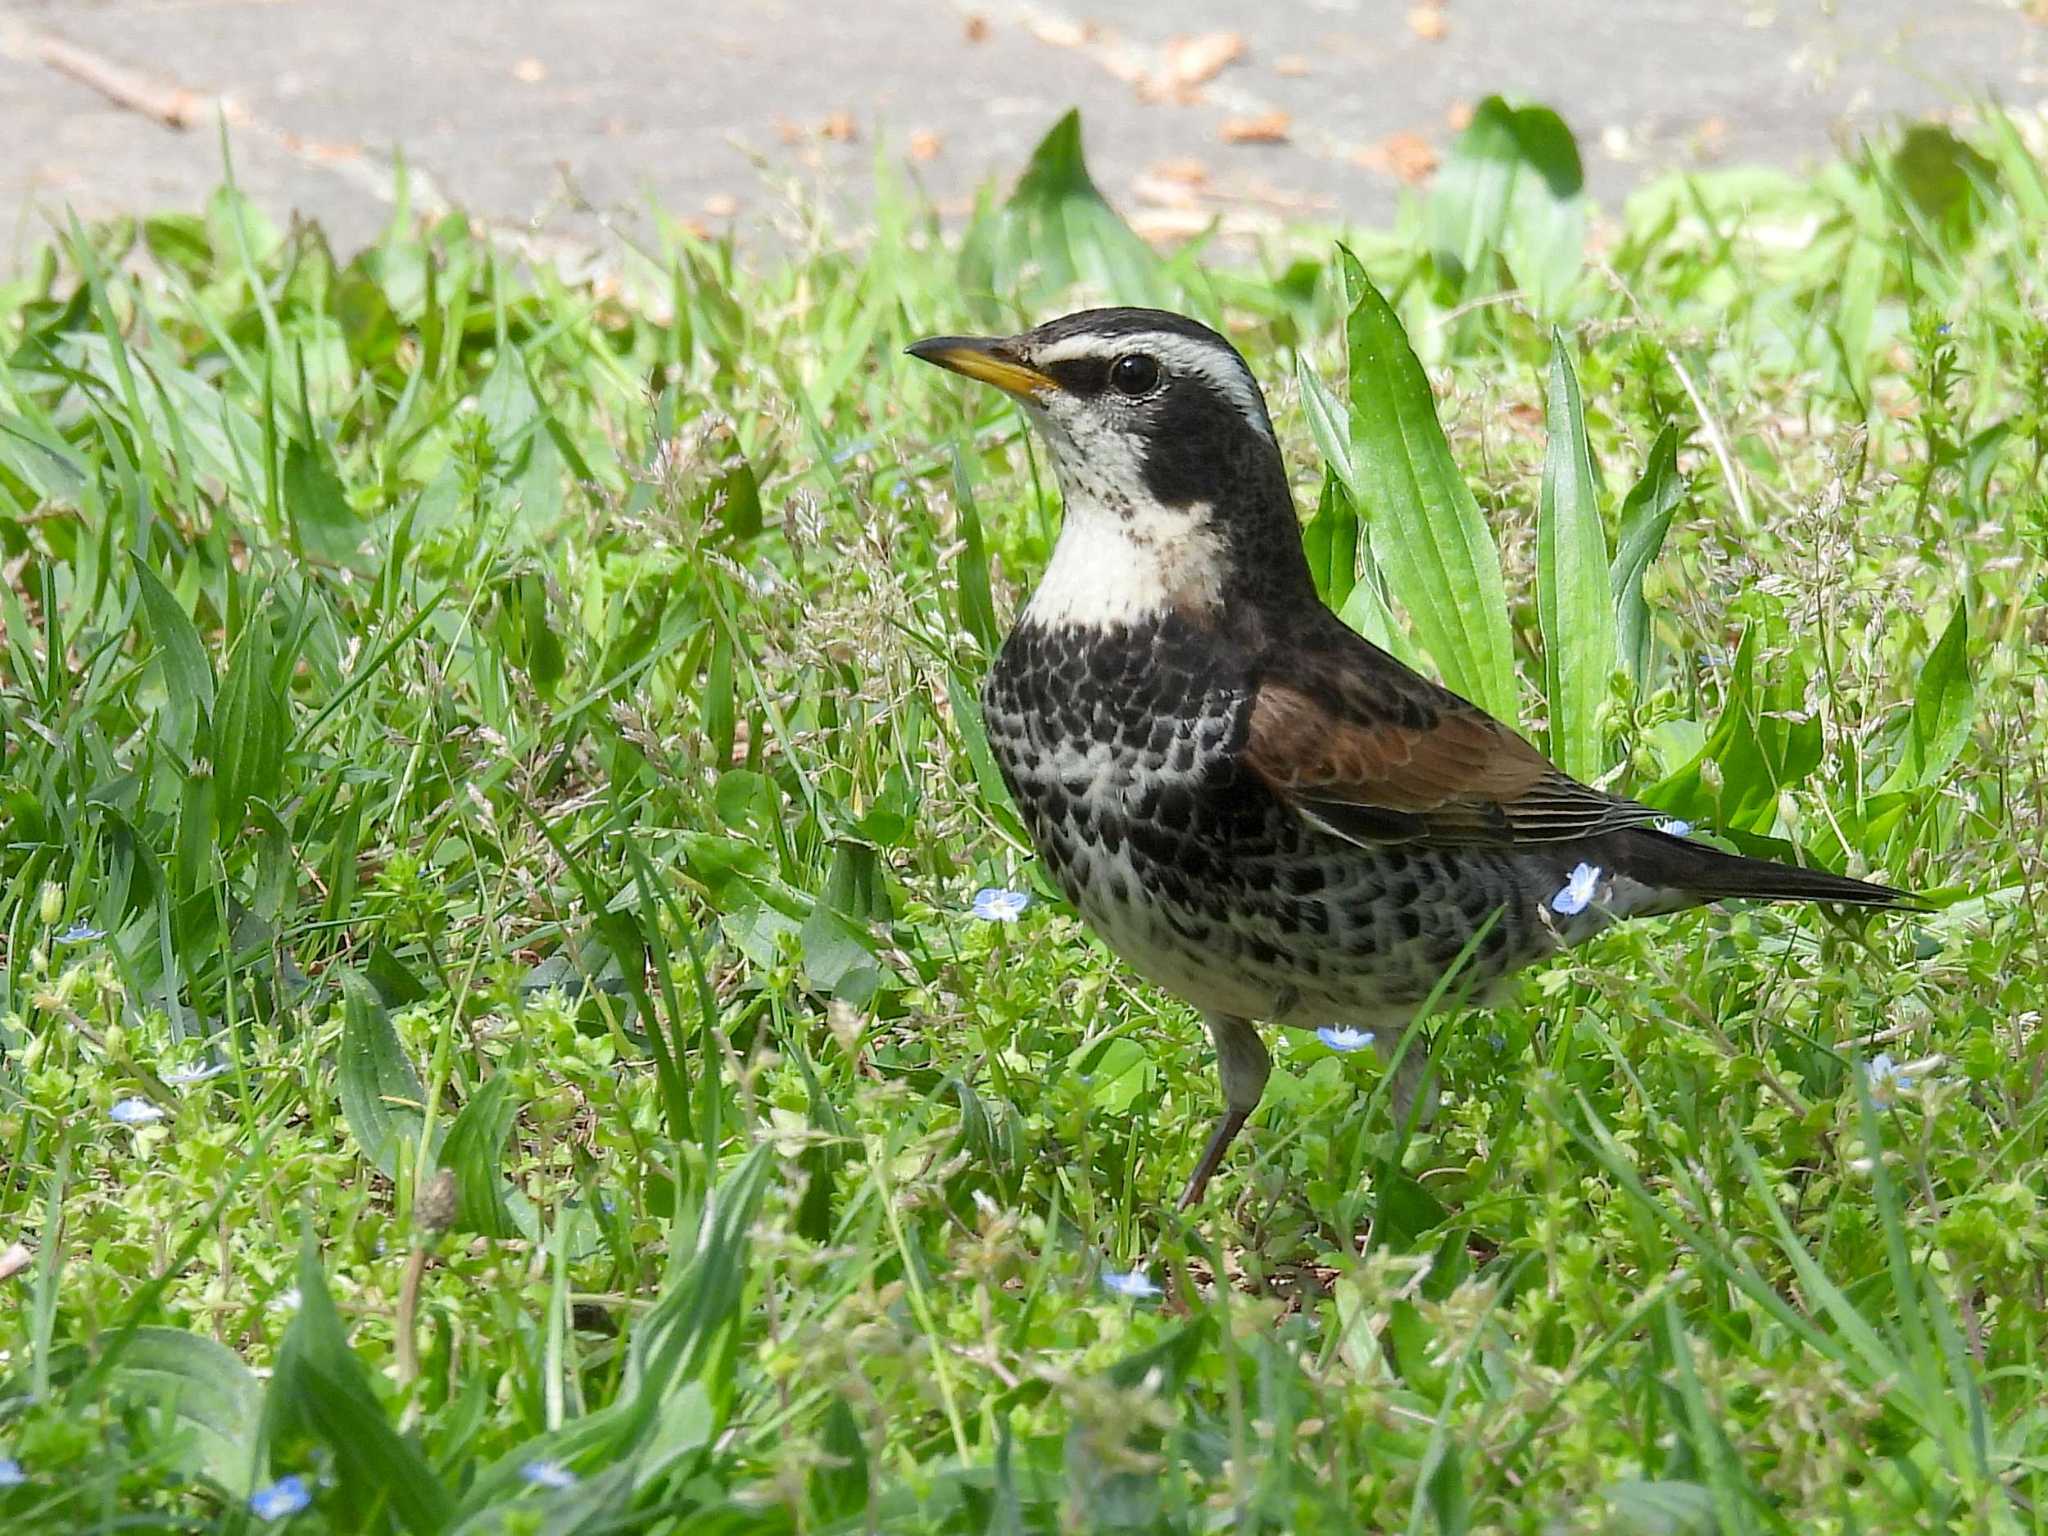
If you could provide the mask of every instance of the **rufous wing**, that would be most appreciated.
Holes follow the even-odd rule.
[[[1361,844],[1404,842],[1507,846],[1578,838],[1653,820],[1659,813],[1570,779],[1515,732],[1465,701],[1412,676],[1419,688],[1327,675],[1296,680],[1266,680],[1255,691],[1243,758],[1270,789],[1307,819]]]

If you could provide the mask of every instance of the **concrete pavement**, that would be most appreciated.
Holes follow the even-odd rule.
[[[1809,162],[1886,118],[1951,110],[1986,92],[2030,109],[2048,98],[2048,0],[1276,0],[1255,9],[1220,1],[869,0],[837,5],[784,0],[435,0],[0,0],[0,269],[40,243],[52,216],[196,207],[221,177],[215,99],[228,102],[238,177],[265,207],[320,218],[343,251],[371,238],[388,215],[390,156],[398,149],[449,199],[505,226],[600,242],[606,218],[636,219],[650,200],[709,226],[771,227],[808,198],[855,218],[879,151],[956,207],[987,177],[1013,175],[1034,141],[1068,105],[1080,105],[1097,179],[1141,226],[1163,236],[1221,211],[1247,227],[1301,215],[1379,222],[1452,136],[1460,112],[1490,91],[1547,102],[1579,133],[1595,197],[1611,204],[1648,171],[1720,161]],[[181,130],[158,119],[181,100],[198,120]]]

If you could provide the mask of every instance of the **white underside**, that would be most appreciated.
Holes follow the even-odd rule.
[[[1123,513],[1096,506],[1079,505],[1070,498],[1051,561],[1026,606],[1026,616],[1039,625],[1104,627],[1135,624],[1175,608],[1193,612],[1213,607],[1221,598],[1221,551],[1208,525],[1210,509],[1206,503],[1177,508],[1143,504]]]

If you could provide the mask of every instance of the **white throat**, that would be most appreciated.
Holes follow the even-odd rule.
[[[1175,611],[1194,613],[1215,609],[1222,598],[1223,550],[1212,528],[1208,503],[1169,508],[1155,502],[1114,508],[1069,498],[1050,563],[1023,611],[1027,620],[1041,627],[1110,627],[1135,625]]]

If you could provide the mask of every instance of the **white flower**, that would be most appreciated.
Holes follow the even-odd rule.
[[[1129,1272],[1104,1271],[1102,1277],[1105,1286],[1118,1295],[1132,1299],[1142,1299],[1155,1297],[1163,1293],[1161,1289],[1142,1269],[1135,1269]]]
[[[210,1065],[197,1064],[177,1067],[162,1075],[162,1082],[173,1087],[184,1087],[204,1082],[223,1074],[229,1070],[226,1064],[217,1063]]]
[[[1029,906],[1031,898],[1027,892],[996,888],[984,888],[976,893],[971,908],[973,916],[984,921],[1007,923],[1015,922]]]
[[[119,1125],[135,1127],[152,1124],[163,1119],[166,1112],[160,1107],[140,1097],[130,1097],[116,1102],[109,1110],[109,1117]]]
[[[576,1474],[557,1462],[537,1459],[529,1461],[522,1466],[521,1475],[529,1484],[548,1489],[560,1490],[574,1486],[578,1480]]]
[[[1683,838],[1689,836],[1694,829],[1692,822],[1679,818],[1661,818],[1655,825],[1657,830],[1673,837]]]
[[[73,922],[64,930],[54,936],[54,942],[60,946],[68,946],[89,943],[105,937],[105,932],[81,920]]]
[[[974,1203],[984,1216],[992,1220],[1001,1216],[1001,1208],[997,1201],[984,1190],[976,1189],[971,1192]]]
[[[11,1457],[0,1456],[0,1489],[22,1485],[27,1481],[27,1476],[18,1461]]]
[[[1893,1108],[1900,1096],[1913,1093],[1915,1080],[1887,1053],[1880,1053],[1867,1064],[1865,1071],[1872,1100],[1878,1108]]]
[[[299,1475],[290,1475],[251,1493],[248,1508],[260,1519],[271,1523],[295,1515],[309,1508],[313,1499],[304,1481]]]
[[[1566,883],[1550,900],[1552,911],[1562,915],[1571,916],[1581,914],[1592,901],[1602,872],[1598,866],[1581,862],[1573,868]]]
[[[1332,1050],[1344,1053],[1354,1052],[1372,1045],[1375,1038],[1374,1032],[1348,1026],[1324,1026],[1316,1030],[1317,1038]]]

